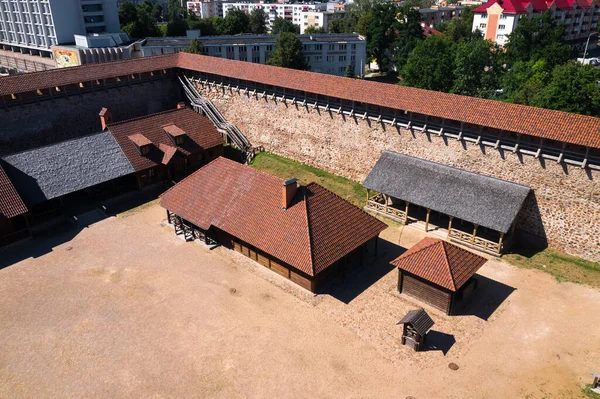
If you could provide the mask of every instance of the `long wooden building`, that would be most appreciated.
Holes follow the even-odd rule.
[[[502,253],[514,240],[517,217],[531,189],[526,186],[448,166],[438,163],[390,151],[384,151],[363,184],[367,191],[367,197],[365,209],[404,224],[416,221],[425,221],[425,232],[434,226],[439,229],[447,229],[447,239],[496,255]]]
[[[210,243],[216,242],[245,255],[312,292],[316,292],[323,283],[343,267],[348,257],[362,254],[368,244],[376,241],[379,234],[387,225],[314,182],[304,186],[298,185],[295,179],[285,181],[281,179],[221,157],[202,168],[161,195],[161,205],[166,209],[169,222],[175,225],[176,231],[186,235],[187,239],[200,239]]]

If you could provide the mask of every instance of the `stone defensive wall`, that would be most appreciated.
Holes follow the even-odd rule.
[[[362,182],[385,149],[530,186],[532,190],[519,217],[517,228],[520,240],[529,240],[531,245],[544,244],[584,258],[600,261],[600,118],[411,88],[184,53],[89,65],[0,78],[0,153],[13,152],[55,141],[96,132],[99,128],[98,113],[102,107],[110,108],[115,122],[175,107],[185,96],[178,78],[190,77],[203,95],[211,99],[228,121],[238,126],[254,145]]]
[[[600,172],[539,157],[525,155],[508,150],[479,144],[412,128],[396,127],[359,116],[353,117],[299,104],[285,103],[272,98],[226,91],[214,85],[195,83],[202,94],[211,100],[229,121],[238,126],[254,146],[262,145],[267,150],[332,172],[362,182],[384,150],[390,150],[530,186],[534,191],[527,200],[518,220],[518,231],[521,239],[531,240],[533,245],[546,242],[551,247],[592,260],[600,261]]]

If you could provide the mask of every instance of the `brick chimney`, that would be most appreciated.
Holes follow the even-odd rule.
[[[282,208],[287,209],[290,205],[296,193],[298,185],[297,184],[297,178],[291,178],[283,183],[282,192]]]
[[[112,115],[110,111],[106,108],[102,108],[99,114],[101,123],[102,131],[106,130],[108,124],[112,122]]]
[[[183,102],[178,102],[177,105],[177,109],[182,109],[186,107],[186,104]]]

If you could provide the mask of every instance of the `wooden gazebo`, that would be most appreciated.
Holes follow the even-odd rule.
[[[417,351],[425,344],[426,335],[430,328],[434,325],[433,321],[423,308],[409,311],[397,324],[403,324],[403,331],[401,341],[402,344],[408,346]]]
[[[403,224],[423,220],[426,232],[433,226],[440,230],[447,228],[447,239],[497,256],[505,251],[514,239],[517,216],[531,190],[526,186],[448,166],[434,162],[385,150],[363,183],[367,191],[365,210],[391,219]]]

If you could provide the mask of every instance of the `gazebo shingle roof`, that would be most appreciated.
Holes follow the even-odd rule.
[[[460,289],[487,261],[487,259],[440,239],[426,237],[390,263],[398,268],[422,278],[437,285],[454,292]]]
[[[415,309],[408,312],[397,324],[404,324],[408,323],[412,325],[417,331],[421,336],[425,335],[430,328],[435,324],[434,322],[424,309]]]
[[[438,163],[385,150],[364,182],[364,187],[426,208],[504,233],[509,231],[531,189],[526,186],[448,166]]]
[[[161,206],[206,230],[214,226],[275,257],[310,276],[316,275],[385,229],[386,225],[328,190],[315,183],[299,187],[291,204],[286,210],[282,208],[282,193],[284,180],[224,158],[220,157],[197,171],[161,195]]]

